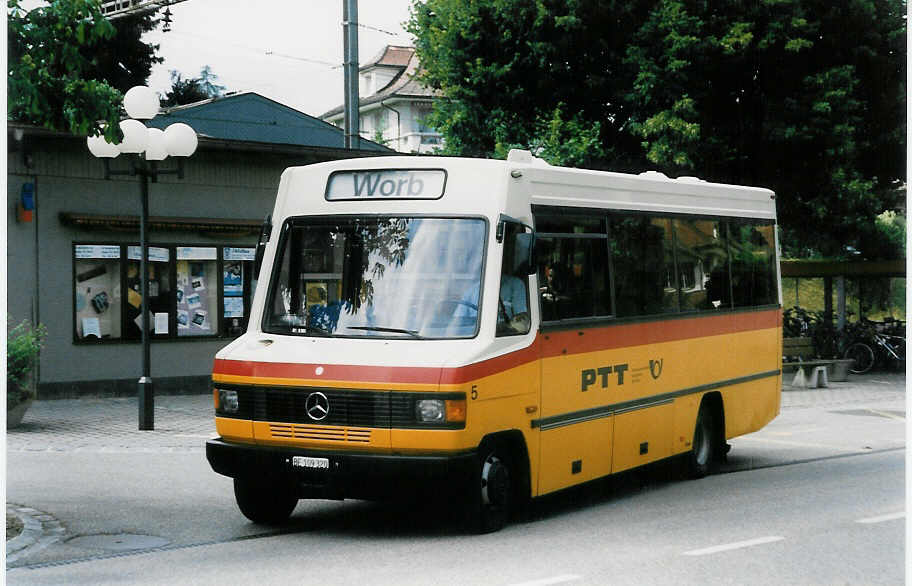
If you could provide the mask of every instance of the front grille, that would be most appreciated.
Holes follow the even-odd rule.
[[[415,418],[415,402],[417,398],[466,399],[463,393],[420,393],[389,391],[368,391],[332,388],[300,387],[264,387],[214,383],[217,388],[237,391],[239,410],[231,415],[219,411],[218,416],[249,420],[288,424],[303,424],[323,427],[328,426],[346,428],[433,428],[458,429],[464,428],[464,423],[431,425],[418,423]],[[307,401],[310,394],[321,392],[328,400],[329,410],[323,419],[312,418],[307,412]]]
[[[349,443],[371,443],[371,430],[346,427],[332,427],[309,425],[271,423],[269,427],[272,438],[308,440],[331,441]]]
[[[261,390],[253,390],[253,419],[259,421],[278,421],[290,423],[303,423],[323,425],[389,428],[391,424],[390,417],[392,409],[390,404],[393,400],[390,392],[372,392],[331,389],[283,389],[270,388]],[[314,392],[319,392],[326,396],[329,404],[329,412],[324,419],[313,419],[307,413],[306,405],[308,397]]]

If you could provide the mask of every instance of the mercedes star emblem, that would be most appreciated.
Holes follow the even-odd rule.
[[[305,405],[305,411],[312,420],[317,421],[325,419],[329,413],[329,401],[325,394],[321,392],[313,392],[307,397]]]

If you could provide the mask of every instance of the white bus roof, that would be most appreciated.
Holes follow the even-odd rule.
[[[469,213],[476,203],[485,208],[507,195],[491,196],[507,188],[513,193],[528,193],[528,205],[574,207],[585,209],[626,210],[659,213],[775,219],[775,194],[767,189],[707,182],[694,177],[669,178],[651,170],[640,175],[551,166],[523,151],[512,151],[508,160],[475,159],[431,156],[418,157],[398,156],[335,161],[287,169],[283,176],[283,183],[286,188],[300,179],[308,181],[310,189],[316,188],[314,180],[326,182],[333,172],[346,170],[417,169],[442,169],[447,172],[446,191],[460,189],[460,209]],[[450,208],[455,202],[448,202],[445,192],[440,200],[388,202],[390,210],[405,211],[405,206],[414,209],[416,205],[426,209]],[[366,200],[354,202],[320,202],[319,207],[326,211],[331,207],[342,213],[350,213],[370,202]],[[513,199],[511,206],[520,203]]]

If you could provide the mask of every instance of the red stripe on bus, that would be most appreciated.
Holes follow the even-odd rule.
[[[781,326],[781,310],[776,309],[766,311],[696,317],[663,321],[646,322],[597,328],[577,328],[548,333],[543,336],[541,358],[547,358],[568,354],[573,354],[677,341],[772,328]]]
[[[217,374],[253,377],[276,378],[324,379],[333,381],[348,380],[370,382],[413,383],[438,384],[441,370],[435,367],[396,367],[353,365],[311,364],[243,361],[216,359],[212,373]],[[317,368],[322,369],[318,375]]]
[[[248,377],[318,379],[383,383],[460,384],[490,376],[544,358],[727,334],[777,327],[781,325],[781,311],[777,310],[698,317],[674,320],[610,326],[598,328],[581,328],[538,335],[529,347],[490,359],[460,367],[445,368],[283,363],[243,361],[216,359],[212,373]],[[317,374],[317,368],[322,368],[321,374]]]

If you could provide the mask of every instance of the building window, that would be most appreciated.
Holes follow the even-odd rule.
[[[74,266],[75,282],[74,290],[75,328],[77,338],[87,340],[120,339],[122,330],[121,283],[121,247],[117,245],[76,245],[74,254],[75,258]]]
[[[149,245],[149,321],[153,339],[193,337],[238,336],[246,329],[252,291],[253,248],[227,247],[161,246]],[[112,340],[140,340],[142,335],[141,247],[133,245],[107,244],[74,244],[74,337],[76,341],[89,342]]]
[[[177,336],[210,336],[217,333],[217,321],[218,285],[217,249],[213,247],[177,247]]]

